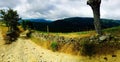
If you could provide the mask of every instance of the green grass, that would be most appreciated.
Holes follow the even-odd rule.
[[[106,34],[107,33],[109,33],[114,36],[120,36],[120,26],[116,27],[114,27],[102,30],[104,31],[102,32]]]
[[[113,33],[114,32],[120,31],[120,26],[116,27],[114,27],[106,29],[103,30],[103,32]]]
[[[58,43],[56,42],[52,42],[51,45],[51,47],[53,51],[57,51],[58,47]]]

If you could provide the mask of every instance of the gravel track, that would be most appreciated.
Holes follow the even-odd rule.
[[[0,43],[0,62],[82,62],[80,57],[76,56],[74,56],[67,54],[57,52],[53,52],[49,50],[43,48],[37,45],[29,39],[18,38],[18,39],[17,41],[10,44],[6,45],[2,43],[1,45]],[[0,35],[0,39],[1,43],[3,41],[2,36],[3,35]],[[1,30],[0,32],[1,34]]]

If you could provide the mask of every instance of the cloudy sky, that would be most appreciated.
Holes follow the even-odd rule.
[[[86,6],[86,1],[88,0],[0,0],[0,9],[3,9],[12,8],[18,11],[18,12],[20,16],[20,17],[25,18],[43,18],[53,20],[62,18],[71,17],[91,17],[93,16],[91,8],[87,5]],[[102,0],[101,9],[101,18],[117,19],[120,19],[120,6],[119,8],[120,4],[120,0]]]

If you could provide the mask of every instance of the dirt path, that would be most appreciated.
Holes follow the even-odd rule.
[[[3,39],[1,33],[1,29],[0,32],[0,42],[2,42],[0,45],[0,62],[82,62],[80,57],[70,55],[56,52],[53,52],[49,50],[43,48],[39,46],[34,43],[29,39],[24,39],[20,38],[15,42],[11,43],[13,44],[5,45],[3,43]]]
[[[79,62],[81,61],[80,57],[73,56],[61,53],[53,52],[49,50],[44,49],[39,46],[38,46],[32,42],[30,41],[32,40],[24,40],[20,38],[19,38],[17,42],[14,42],[10,45],[2,45],[0,48],[0,62]]]

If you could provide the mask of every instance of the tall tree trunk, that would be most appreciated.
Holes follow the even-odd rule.
[[[100,18],[100,7],[92,7],[94,18],[94,24],[96,32],[100,35],[102,35],[101,23]]]
[[[87,3],[92,9],[93,11],[94,19],[94,23],[95,29],[99,36],[100,35],[101,37],[102,33],[102,32],[100,20],[100,8],[101,0],[88,0]]]

